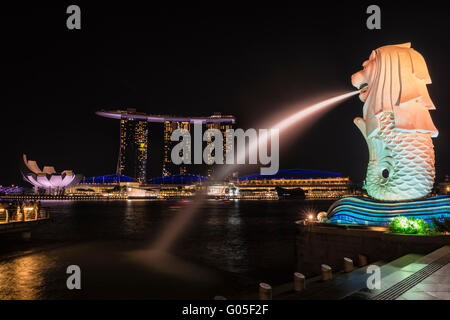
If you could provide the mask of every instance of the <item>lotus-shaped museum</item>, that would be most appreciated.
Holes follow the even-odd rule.
[[[51,194],[58,194],[63,193],[65,188],[74,186],[74,185],[78,184],[82,177],[82,175],[76,174],[71,170],[65,170],[58,174],[53,166],[44,166],[42,170],[41,170],[36,162],[32,160],[28,160],[26,155],[24,153],[23,158],[23,163],[22,174],[25,180],[34,186],[36,190],[45,190],[46,193]]]

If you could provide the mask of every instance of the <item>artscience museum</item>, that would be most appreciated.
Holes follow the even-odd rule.
[[[82,178],[82,175],[76,174],[71,170],[65,170],[58,174],[53,166],[44,166],[42,170],[39,167],[36,161],[32,160],[28,160],[25,154],[23,156],[23,163],[21,172],[24,180],[28,182],[34,186],[36,192],[42,192],[48,194],[63,194],[65,189],[65,188],[77,185]]]

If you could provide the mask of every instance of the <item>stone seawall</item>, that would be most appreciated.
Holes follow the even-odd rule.
[[[433,236],[403,235],[387,233],[385,228],[317,223],[305,223],[303,220],[296,222],[296,252],[297,270],[309,276],[320,274],[320,268],[321,264],[326,264],[331,266],[335,270],[343,270],[344,257],[352,258],[357,266],[359,254],[367,256],[369,263],[381,260],[388,262],[408,253],[426,254],[445,245],[450,245],[450,236],[443,235]]]

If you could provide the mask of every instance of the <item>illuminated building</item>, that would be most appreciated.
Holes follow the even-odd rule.
[[[209,178],[191,174],[184,174],[165,176],[149,179],[144,183],[140,183],[136,180],[130,177],[115,174],[102,176],[85,178],[77,185],[66,189],[66,195],[81,198],[112,199],[154,198],[164,199],[173,198],[184,198],[194,196],[197,191],[201,189],[203,184]]]
[[[24,179],[35,187],[35,191],[38,192],[43,191],[48,194],[63,194],[66,188],[73,186],[78,184],[82,177],[81,175],[76,174],[71,170],[65,170],[58,174],[53,166],[44,166],[42,170],[39,167],[36,161],[28,160],[25,154],[23,156],[23,163],[21,171]]]
[[[226,156],[227,150],[231,149],[232,146],[227,145],[226,140],[226,130],[231,129],[233,129],[233,123],[229,122],[210,122],[206,124],[206,128],[209,129],[217,129],[221,131],[223,139],[223,163],[227,162],[226,161]],[[210,166],[208,169],[208,176],[212,176],[213,172],[213,167]],[[222,114],[216,113],[210,118],[221,118]],[[208,155],[209,160],[209,162],[214,155],[214,152],[211,153],[213,154]],[[208,140],[210,140],[211,136],[210,134],[207,134]],[[208,141],[207,144],[208,145],[212,142]]]
[[[1,186],[0,184],[0,195],[6,194],[20,194],[23,192],[23,188],[18,186]]]
[[[116,184],[118,185],[125,182],[134,182],[136,181],[132,177],[114,174],[110,175],[105,175],[101,176],[84,178],[80,181],[80,185],[83,184],[112,184]]]
[[[203,176],[191,174],[180,174],[178,175],[164,176],[156,178],[152,178],[147,180],[147,185],[191,185],[201,183],[208,181],[208,178]]]
[[[67,189],[65,194],[76,196],[82,196],[112,198],[156,198],[163,199],[192,197],[198,192],[204,192],[209,198],[218,198],[260,200],[276,200],[283,197],[277,193],[277,188],[281,187],[285,190],[302,188],[307,199],[335,199],[347,195],[354,195],[355,193],[349,178],[336,173],[314,170],[291,169],[289,170],[281,170],[275,175],[266,176],[257,174],[236,178],[227,182],[220,182],[212,183],[208,177],[191,174],[178,174],[147,179],[145,183],[140,183],[130,177],[115,175],[110,175],[86,178],[80,181],[79,185]]]
[[[287,190],[301,188],[304,192],[307,199],[329,199],[342,197],[353,193],[352,183],[349,178],[337,173],[316,170],[294,169],[280,170],[274,175],[269,175],[253,174],[237,178],[233,182],[239,189],[239,197],[249,199],[277,198],[276,186]]]
[[[173,164],[171,160],[171,153],[173,146],[177,144],[177,141],[171,141],[171,136],[173,132],[178,129],[182,129],[190,131],[190,121],[164,121],[164,131],[163,135],[164,139],[164,146],[163,169],[163,176],[168,176],[174,174],[182,174],[186,173],[187,169],[185,164],[177,165]],[[182,151],[180,151],[180,156],[182,156]]]
[[[164,124],[163,137],[164,154],[163,157],[163,176],[188,173],[188,169],[186,165],[176,165],[171,162],[171,153],[173,146],[178,142],[171,142],[171,136],[172,132],[177,129],[185,129],[191,131],[193,123],[200,123],[208,129],[218,128],[223,134],[227,129],[231,129],[236,119],[230,115],[225,115],[215,114],[209,117],[183,117],[160,115],[154,115],[137,112],[134,108],[125,110],[107,111],[95,112],[100,116],[120,120],[120,151],[117,172],[118,175],[123,175],[130,176],[137,179],[141,183],[145,182],[148,157],[148,122]],[[227,148],[224,138],[224,155]],[[209,170],[210,174],[213,171]]]
[[[120,119],[120,148],[116,174],[123,175],[132,177],[136,179],[140,182],[145,181],[147,173],[148,147],[148,124],[146,120],[142,120],[138,118],[124,117]]]
[[[448,195],[450,195],[450,180],[448,175],[446,175],[444,181],[438,184],[437,188],[439,192],[439,194]]]
[[[239,188],[238,188],[232,183],[223,183],[221,184],[217,184],[209,185],[206,190],[207,190],[207,196],[211,198],[217,198],[221,199],[225,198],[230,199],[236,199],[243,198],[240,192]],[[269,199],[268,197],[264,197],[264,199]]]
[[[66,195],[68,196],[82,198],[93,198],[100,199],[104,198],[109,199],[124,199],[128,198],[127,188],[131,186],[136,187],[140,186],[137,180],[130,177],[114,174],[112,175],[107,175],[87,178],[83,178],[78,185],[70,187],[66,189]]]
[[[147,181],[147,185],[144,187],[148,190],[153,190],[153,192],[157,194],[157,198],[161,199],[178,198],[188,198],[194,196],[198,191],[202,190],[202,186],[204,182],[208,181],[208,178],[203,176],[184,173],[186,174],[179,174],[149,179]]]

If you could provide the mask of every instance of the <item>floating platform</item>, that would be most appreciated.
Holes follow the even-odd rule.
[[[380,201],[366,197],[349,197],[343,198],[337,201],[329,208],[327,217],[332,223],[369,225],[385,226],[397,216],[402,216],[418,218],[428,220],[435,218],[441,219],[444,218],[450,218],[450,196],[446,195],[436,196],[416,200],[406,201]]]

